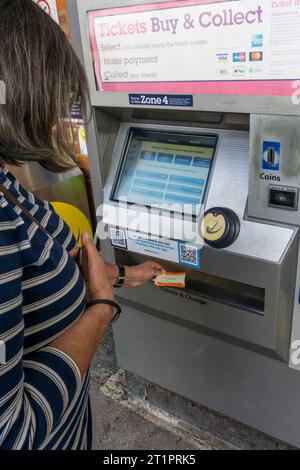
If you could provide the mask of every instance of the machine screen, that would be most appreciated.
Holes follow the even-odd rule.
[[[178,133],[173,132],[140,130],[135,129],[130,131],[123,163],[112,196],[114,201],[131,203],[165,209],[190,215],[197,216],[200,211],[200,205],[203,203],[218,139],[216,135]]]

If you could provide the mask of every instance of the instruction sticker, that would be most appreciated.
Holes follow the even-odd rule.
[[[281,151],[281,146],[280,142],[267,141],[263,141],[263,151],[262,168],[268,170],[275,171],[279,171],[280,167]]]
[[[137,232],[110,228],[110,232],[111,244],[116,247],[126,249],[130,251],[146,255],[163,260],[173,262],[180,265],[196,269],[200,269],[200,248],[192,244],[165,239],[158,237],[151,236]]]

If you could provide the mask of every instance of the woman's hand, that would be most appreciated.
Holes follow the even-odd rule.
[[[87,282],[88,292],[88,297],[89,301],[103,299],[110,300],[114,300],[114,296],[111,284],[106,270],[106,266],[101,255],[95,246],[88,233],[84,232],[82,236],[83,252],[83,264],[82,269],[84,278]]]
[[[164,274],[165,270],[159,263],[148,261],[139,265],[130,267],[128,266],[125,267],[125,275],[126,277],[124,287],[138,287],[149,281],[153,280],[158,276]],[[92,277],[101,282],[104,277],[110,288],[112,294],[112,288],[116,283],[118,276],[118,268],[116,265],[108,263],[105,264],[100,254],[87,234],[88,239],[83,243],[85,249],[89,248],[89,255],[93,263],[93,269],[95,269],[95,273],[98,272],[98,276],[94,273]],[[98,265],[96,261],[99,256],[100,269],[105,269],[105,277],[101,271],[97,271]],[[70,252],[71,256],[76,259],[79,250],[75,249]],[[86,277],[86,266],[83,270]],[[84,258],[89,258],[85,254]],[[111,298],[106,296],[107,299]],[[107,292],[107,285],[106,290]]]
[[[125,268],[125,276],[126,276],[125,280],[124,287],[137,287],[142,285],[148,281],[154,280],[157,276],[164,274],[165,271],[162,266],[155,262],[147,261],[142,264],[135,266]]]

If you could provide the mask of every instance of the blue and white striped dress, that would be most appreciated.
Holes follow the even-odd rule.
[[[19,182],[0,164],[0,181],[45,228],[52,237],[48,236],[17,207],[0,192],[0,339],[6,346],[6,363],[0,366],[0,449],[87,449],[91,447],[91,422],[89,398],[89,374],[82,380],[77,366],[67,355],[48,345],[81,317],[86,307],[85,285],[77,266],[68,253],[76,244],[69,228],[51,209],[48,203],[40,200],[20,186]]]

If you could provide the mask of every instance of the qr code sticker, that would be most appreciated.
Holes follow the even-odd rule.
[[[125,249],[127,249],[127,244],[126,235],[124,230],[114,228],[110,228],[110,235],[111,243],[113,246]]]
[[[190,266],[200,267],[200,262],[199,249],[196,247],[190,245],[184,244],[179,244],[179,262],[182,264]]]

